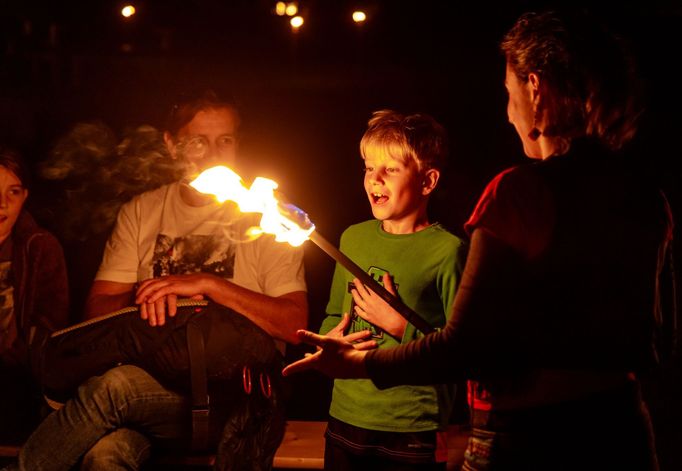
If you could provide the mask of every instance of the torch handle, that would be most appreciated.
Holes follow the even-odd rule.
[[[413,310],[406,305],[398,298],[392,294],[367,273],[316,231],[314,231],[309,235],[309,239],[357,278],[366,286],[378,295],[402,316],[424,334],[428,334],[436,330],[429,324]]]

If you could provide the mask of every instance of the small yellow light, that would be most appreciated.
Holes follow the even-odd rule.
[[[352,18],[354,22],[359,23],[366,21],[367,17],[365,12],[361,11],[357,10],[359,11],[354,11],[352,14]]]
[[[287,5],[284,1],[280,1],[276,3],[275,9],[275,13],[279,16],[284,16],[286,13]]]
[[[127,5],[123,7],[121,11],[121,15],[127,18],[129,18],[135,14],[136,10],[134,6],[132,5]]]
[[[293,28],[296,29],[300,28],[303,25],[304,21],[303,17],[299,16],[294,16],[296,17],[291,18],[290,23]]]
[[[286,5],[286,7],[285,12],[287,16],[291,16],[292,17],[298,13],[298,6],[296,2],[291,2]]]

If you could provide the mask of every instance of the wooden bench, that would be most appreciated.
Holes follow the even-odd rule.
[[[278,469],[323,469],[325,440],[324,435],[326,427],[326,422],[308,421],[288,421],[284,438],[275,456],[273,468]],[[469,434],[467,428],[457,425],[451,425],[448,430],[448,469],[460,469]]]
[[[326,427],[326,422],[320,421],[288,421],[284,437],[275,456],[273,469],[323,469],[324,457],[324,434]],[[457,469],[461,463],[468,436],[467,428],[459,426],[451,426],[448,430],[448,469]],[[214,455],[205,455],[171,456],[160,458],[157,464],[163,468],[172,467],[176,468],[189,467],[194,468],[209,467],[213,465],[215,459]],[[16,457],[20,447],[11,445],[0,445],[0,457]]]

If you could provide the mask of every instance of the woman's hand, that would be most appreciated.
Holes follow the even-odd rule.
[[[347,328],[350,324],[350,317],[348,313],[344,313],[340,322],[326,334],[329,337],[344,340],[352,344],[355,349],[360,350],[369,350],[377,347],[377,342],[372,339],[367,340],[367,338],[371,336],[371,332],[368,330],[357,332],[346,335],[344,334]]]
[[[354,279],[353,282],[355,288],[350,291],[356,304],[355,312],[361,317],[372,324],[380,328],[395,338],[401,340],[403,335],[408,321],[378,295],[363,285],[359,279]],[[383,275],[384,288],[396,297],[397,295],[390,274],[387,273]]]
[[[366,378],[367,374],[364,363],[364,357],[368,351],[356,349],[346,338],[359,333],[349,335],[344,338],[336,338],[328,336],[322,336],[306,330],[298,330],[297,335],[302,342],[318,347],[317,352],[313,354],[307,353],[304,358],[293,363],[284,368],[282,374],[286,376],[306,370],[315,369],[332,378]]]

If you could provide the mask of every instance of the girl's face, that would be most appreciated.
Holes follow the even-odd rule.
[[[4,241],[9,237],[28,195],[28,191],[16,175],[7,168],[0,166],[0,242]]]
[[[530,81],[523,82],[519,80],[517,76],[511,68],[507,64],[506,71],[505,85],[508,95],[508,103],[507,108],[508,120],[514,127],[522,141],[524,152],[528,157],[535,158],[542,158],[541,148],[538,140],[533,140],[528,136],[535,126],[541,125],[534,122],[534,109],[532,99],[533,95],[532,86]]]

